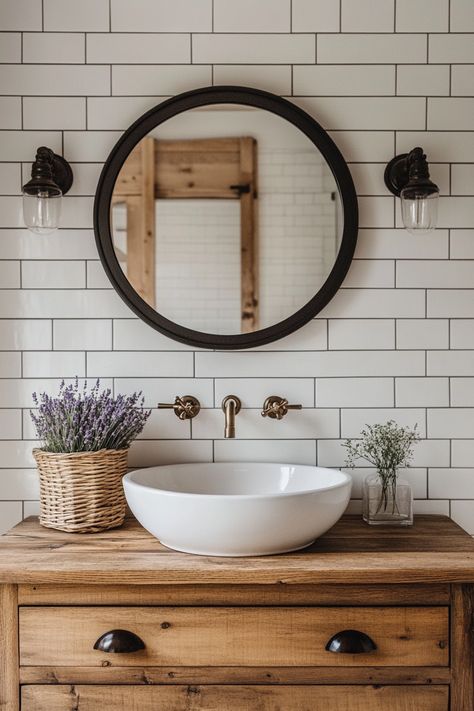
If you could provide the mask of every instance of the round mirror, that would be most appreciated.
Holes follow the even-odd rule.
[[[357,198],[347,165],[330,137],[309,115],[286,100],[259,90],[235,87],[212,87],[182,94],[157,106],[135,122],[124,134],[110,154],[100,177],[94,209],[96,238],[101,259],[114,287],[136,314],[165,335],[193,346],[212,348],[246,348],[261,345],[288,335],[314,317],[336,293],[349,268],[357,238]]]

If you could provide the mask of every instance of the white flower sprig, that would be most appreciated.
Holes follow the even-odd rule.
[[[413,454],[413,445],[420,440],[417,431],[417,425],[412,429],[400,426],[395,421],[391,420],[385,424],[367,425],[361,432],[360,440],[347,439],[343,444],[347,451],[346,467],[354,468],[357,461],[363,459],[376,467],[381,482],[382,490],[379,511],[383,506],[386,511],[390,491],[392,495],[393,506],[396,506],[396,496],[397,470],[401,467],[409,467]]]

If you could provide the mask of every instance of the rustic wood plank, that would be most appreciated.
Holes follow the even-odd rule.
[[[245,334],[259,329],[258,253],[258,204],[257,167],[257,144],[254,138],[244,137],[240,139],[240,174],[239,183],[248,187],[248,191],[240,194],[240,243],[241,265],[241,332]]]
[[[62,667],[39,666],[37,667],[20,667],[20,684],[127,684],[136,685],[183,684],[305,684],[317,685],[326,684],[343,684],[364,685],[368,684],[419,685],[450,684],[451,672],[448,667],[372,667],[342,668],[322,667],[315,668],[267,667],[135,667]]]
[[[417,585],[361,586],[339,585],[326,586],[320,585],[239,585],[182,585],[178,586],[160,585],[112,585],[108,586],[88,585],[70,585],[19,585],[18,598],[20,605],[193,605],[241,605],[245,606],[260,605],[324,605],[339,606],[396,605],[400,606],[417,605],[450,605],[450,585]]]
[[[19,707],[19,694],[18,627],[17,590],[15,585],[0,585],[0,710],[5,711],[17,711]]]
[[[156,262],[155,253],[156,249],[155,204],[155,139],[146,136],[141,142],[142,182],[141,205],[140,203],[142,229],[141,238],[142,281],[144,293],[143,298],[150,306],[154,307],[156,299],[155,294],[155,280]]]
[[[223,558],[187,555],[166,549],[134,521],[130,519],[122,529],[96,534],[69,534],[42,528],[35,518],[25,521],[0,539],[0,582],[28,584],[72,584],[79,585],[116,584],[119,575],[122,584],[132,585],[263,584],[267,585],[288,584],[360,584],[364,585],[474,583],[474,541],[448,518],[423,516],[415,518],[415,527],[404,536],[398,531],[381,535],[356,517],[345,517],[311,548],[287,555],[247,558]],[[372,550],[360,551],[361,543]]]
[[[98,711],[114,711],[118,708],[134,711],[188,711],[249,711],[274,711],[279,708],[295,711],[312,711],[326,707],[335,708],[339,711],[448,711],[448,687],[439,686],[427,687],[391,687],[321,686],[317,687],[233,686],[116,687],[110,686],[24,686],[22,690],[22,711]]]
[[[452,587],[451,632],[452,655],[451,660],[452,667],[451,711],[473,711],[474,705],[474,585],[457,585]]]
[[[105,660],[109,666],[175,665],[180,666],[363,666],[369,663],[374,666],[446,666],[449,661],[449,615],[447,607],[367,607],[363,608],[339,607],[215,607],[22,607],[19,612],[21,665],[101,666]],[[333,654],[325,650],[326,643],[336,633],[345,629],[355,629],[368,634],[378,647],[369,655]],[[111,629],[127,629],[138,635],[145,644],[145,650],[131,654],[103,654],[93,649],[93,645],[101,635]]]
[[[167,141],[158,140],[155,144],[155,156],[156,174],[155,197],[159,199],[199,198],[212,199],[238,199],[239,195],[231,186],[239,183],[239,138],[209,139],[190,139]]]

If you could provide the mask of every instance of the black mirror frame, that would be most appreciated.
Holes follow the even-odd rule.
[[[297,330],[314,318],[336,294],[349,269],[356,246],[358,229],[358,206],[356,193],[349,169],[340,151],[324,129],[303,110],[286,100],[273,94],[257,89],[234,86],[214,86],[186,92],[164,101],[137,119],[124,133],[111,151],[100,175],[94,203],[94,226],[97,248],[104,268],[115,289],[130,309],[149,325],[170,338],[194,347],[220,350],[254,348],[280,339]],[[172,322],[156,311],[141,298],[124,275],[115,254],[110,224],[110,205],[115,182],[124,162],[135,145],[153,129],[174,116],[191,109],[212,104],[243,104],[269,111],[287,120],[303,132],[323,155],[332,171],[340,194],[343,209],[344,225],[340,248],[334,265],[326,281],[310,301],[288,318],[269,327],[250,333],[230,335],[213,334],[196,331]]]

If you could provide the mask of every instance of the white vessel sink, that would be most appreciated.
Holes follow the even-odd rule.
[[[309,545],[332,526],[341,517],[349,501],[352,481],[349,475],[336,470],[310,466],[263,463],[192,463],[186,464],[154,467],[130,472],[123,479],[125,494],[131,510],[143,527],[168,547],[188,553],[219,556],[247,556],[275,554],[292,551]]]

